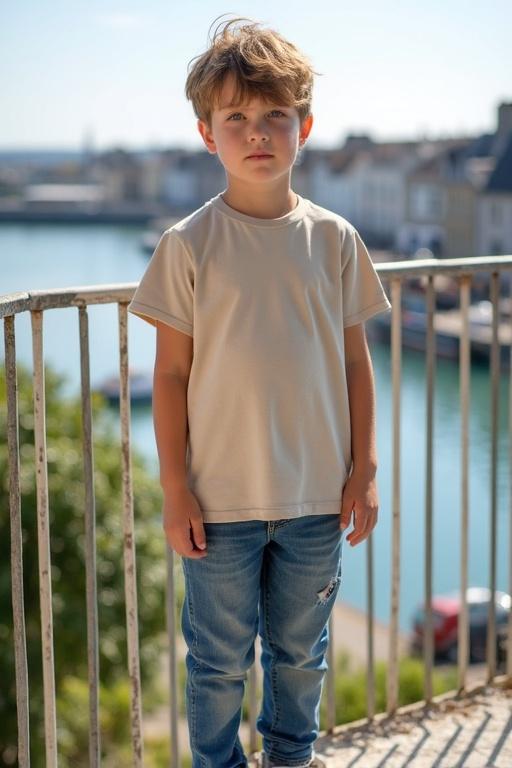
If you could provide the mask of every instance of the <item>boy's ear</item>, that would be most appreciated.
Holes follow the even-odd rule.
[[[304,120],[300,128],[299,136],[302,143],[306,141],[311,131],[313,124],[313,116],[311,112]]]
[[[216,153],[216,146],[211,132],[211,128],[202,120],[198,119],[197,124],[198,129],[202,137],[207,149],[209,153],[214,154]]]

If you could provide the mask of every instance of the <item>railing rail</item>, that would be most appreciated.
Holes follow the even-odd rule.
[[[96,571],[94,474],[89,357],[88,305],[117,303],[118,307],[120,364],[120,402],[125,593],[129,675],[131,682],[131,730],[134,765],[143,766],[143,750],[132,480],[130,456],[130,409],[127,306],[138,283],[126,283],[11,293],[0,297],[0,317],[4,319],[5,365],[7,388],[7,428],[11,538],[11,569],[18,731],[18,763],[21,768],[29,767],[29,706],[23,577],[15,315],[31,312],[32,328],[34,416],[41,626],[42,635],[46,765],[52,768],[57,766],[56,711],[53,657],[53,634],[48,487],[46,449],[43,326],[45,309],[78,307],[83,438],[89,712],[89,765],[100,766],[98,624]],[[426,616],[424,646],[425,681],[424,702],[431,702],[434,653],[432,603],[433,522],[433,415],[436,336],[434,325],[436,275],[452,275],[459,281],[461,324],[459,354],[461,417],[461,550],[460,581],[462,605],[458,630],[458,693],[466,689],[469,648],[469,627],[467,607],[469,491],[468,486],[470,379],[469,307],[472,277],[478,273],[490,274],[490,300],[492,305],[491,380],[490,566],[489,587],[493,595],[496,589],[498,394],[500,371],[499,310],[500,274],[512,270],[512,255],[460,259],[404,261],[376,264],[381,280],[389,281],[392,307],[390,332],[392,377],[392,543],[391,602],[387,683],[387,714],[398,711],[398,623],[400,603],[400,400],[402,329],[401,307],[402,285],[407,278],[424,276],[427,280],[426,387],[426,417],[425,566],[424,579]],[[167,547],[167,622],[170,656],[170,716],[171,766],[178,767],[180,754],[177,725],[178,691],[174,579],[174,553]],[[367,604],[367,715],[370,720],[375,716],[373,548],[371,535],[366,542]],[[334,624],[331,618],[326,692],[328,733],[336,727],[333,649]],[[487,683],[497,682],[496,671],[496,620],[494,600],[489,601],[487,644]],[[251,751],[256,749],[256,694],[257,672],[255,664],[249,672],[249,718]],[[512,677],[512,611],[509,618],[506,678]],[[509,388],[509,432],[512,437],[512,343]],[[508,543],[512,554],[512,505]],[[512,595],[512,556],[509,574],[509,591]],[[512,438],[510,442],[510,478],[512,478]]]

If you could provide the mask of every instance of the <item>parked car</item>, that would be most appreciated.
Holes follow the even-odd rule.
[[[460,591],[443,595],[433,596],[432,602],[434,655],[436,660],[440,659],[456,662],[458,650],[458,619],[460,611]],[[489,589],[484,587],[469,587],[466,592],[468,607],[469,633],[469,660],[476,663],[486,661],[488,615],[489,603],[491,593]],[[506,639],[508,619],[511,608],[511,596],[505,592],[495,591],[497,660],[500,660]],[[411,653],[416,654],[422,653],[423,645],[423,631],[425,619],[424,604],[414,614],[411,641]]]

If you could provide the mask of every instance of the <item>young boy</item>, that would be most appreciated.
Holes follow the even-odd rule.
[[[325,672],[329,617],[340,585],[342,537],[353,513],[354,527],[347,539],[353,547],[367,538],[377,522],[375,409],[372,367],[364,331],[364,320],[391,307],[358,231],[346,219],[296,194],[290,185],[292,167],[312,128],[311,106],[313,71],[305,56],[277,33],[245,18],[229,20],[190,70],[185,88],[198,120],[197,126],[209,153],[216,153],[226,172],[226,189],[163,233],[128,309],[157,327],[153,409],[163,495],[163,523],[169,546],[182,557],[186,591],[181,625],[188,648],[186,700],[193,768],[235,768],[248,765],[238,734],[246,675],[255,658],[254,641],[259,631],[262,646],[263,702],[257,725],[263,741],[262,765],[275,767],[321,765],[312,748],[319,731],[319,705]]]

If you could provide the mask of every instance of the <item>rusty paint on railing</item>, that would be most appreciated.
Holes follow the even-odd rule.
[[[332,733],[336,725],[336,720],[335,681],[335,675],[328,670],[334,670],[335,660],[334,647],[334,643],[329,641],[327,649],[327,658],[328,672],[326,676],[327,706],[327,732]],[[328,625],[329,638],[333,637],[334,629],[334,625],[333,616],[331,612]]]
[[[434,386],[436,355],[436,339],[434,329],[435,296],[434,291],[434,275],[428,275],[426,298],[427,320],[426,369],[426,458],[425,475],[426,479],[425,496],[425,552],[424,575],[425,604],[424,639],[423,655],[425,671],[424,686],[424,698],[427,703],[431,703],[433,692],[432,680],[434,647],[432,603],[432,570],[433,548],[433,427],[434,417]]]
[[[469,442],[470,364],[469,311],[470,301],[471,276],[462,276],[460,280],[460,303],[462,318],[462,328],[459,349],[459,360],[460,378],[459,378],[461,421],[461,549],[460,576],[461,607],[459,616],[458,639],[458,692],[462,693],[466,687],[466,679],[469,660],[469,620],[467,599],[468,577],[469,505]]]
[[[407,278],[412,277],[416,279],[421,276],[432,276],[439,274],[457,277],[495,270],[512,269],[512,255],[504,255],[502,256],[485,256],[465,258],[446,259],[442,258],[436,259],[409,260],[380,263],[375,265],[380,276],[385,279],[398,278]]]
[[[492,306],[492,333],[491,356],[491,444],[490,505],[491,517],[490,534],[489,587],[491,591],[491,598],[489,602],[487,637],[487,681],[491,683],[496,673],[496,606],[494,596],[496,588],[497,507],[497,452],[498,430],[499,394],[499,378],[500,366],[498,336],[499,272],[493,272],[491,276],[490,295]]]
[[[166,541],[167,581],[167,594],[166,598],[167,614],[167,628],[169,647],[169,684],[170,696],[169,719],[170,749],[171,765],[179,766],[180,746],[179,741],[178,720],[176,714],[178,710],[178,666],[176,642],[177,634],[176,609],[176,597],[174,571],[174,552]]]
[[[140,677],[139,642],[136,576],[136,560],[133,509],[133,497],[130,450],[130,403],[128,369],[128,322],[127,303],[121,301],[118,305],[120,363],[120,412],[121,434],[123,523],[125,592],[128,657],[128,668],[131,685],[131,730],[134,764],[135,768],[142,768],[144,763],[143,752],[141,687]]]
[[[92,428],[88,315],[86,306],[80,306],[79,311],[79,325],[81,385],[82,431],[83,438],[84,486],[85,550],[86,580],[87,638],[89,701],[89,761],[91,768],[99,768],[101,759],[99,713],[99,652],[96,561],[96,520],[94,486],[94,468]]]
[[[43,352],[43,310],[32,310],[33,372],[34,430],[36,482],[39,578],[43,674],[46,768],[57,768],[56,702],[54,664],[52,595],[51,572],[48,484],[46,443],[45,390]]]
[[[401,282],[400,278],[396,277],[391,280],[391,356],[392,378],[392,493],[392,530],[391,553],[392,568],[391,581],[391,605],[387,678],[387,697],[386,710],[389,715],[393,714],[398,706],[398,640],[399,618],[400,562],[400,436],[401,424],[400,401],[401,371]]]
[[[119,302],[129,302],[138,283],[125,283],[124,284],[71,287],[60,289],[36,290],[7,294],[0,296],[0,317],[17,314],[28,311],[70,307],[77,307]]]
[[[29,698],[26,632],[24,606],[22,532],[21,519],[19,440],[18,401],[14,316],[5,317],[4,331],[7,410],[7,434],[9,469],[9,488],[12,600],[15,661],[17,715],[18,729],[18,748],[17,761],[20,768],[30,768],[29,733]]]
[[[257,692],[259,676],[258,675],[258,667],[255,660],[248,672],[248,686],[249,700],[248,704],[249,718],[249,732],[250,736],[249,751],[254,753],[257,749],[257,735],[256,724],[258,713],[258,697]]]

